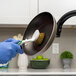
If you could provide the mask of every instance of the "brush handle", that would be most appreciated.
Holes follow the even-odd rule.
[[[18,45],[20,45],[22,42],[23,41],[19,41]]]
[[[20,45],[21,45],[25,43],[33,41],[32,39],[28,39],[21,41],[17,44]]]

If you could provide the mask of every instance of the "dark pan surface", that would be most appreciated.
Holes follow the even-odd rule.
[[[24,43],[23,45],[23,48],[24,52],[28,55],[33,55],[42,50],[48,41],[52,33],[53,29],[53,24],[54,26],[53,19],[53,18],[51,14],[47,12],[42,12],[44,13],[41,13],[34,18],[30,23],[27,28],[24,34],[23,40],[31,38],[32,36],[36,29],[37,31],[37,28],[40,32],[41,33],[45,33],[45,37],[41,45],[37,45],[33,42],[26,43],[26,47]]]

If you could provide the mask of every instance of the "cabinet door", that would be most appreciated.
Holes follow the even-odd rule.
[[[76,10],[76,0],[39,0],[39,13],[45,11],[47,11],[50,12],[55,18],[57,22],[61,16],[68,12],[72,10]],[[76,16],[72,17],[65,22],[65,25],[76,25]]]
[[[31,19],[37,14],[37,0],[0,0],[0,24],[28,24]]]

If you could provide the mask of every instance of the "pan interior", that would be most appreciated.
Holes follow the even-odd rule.
[[[43,42],[42,41],[41,45],[37,45],[33,42],[26,43],[26,44],[27,45],[23,44],[23,48],[24,52],[28,55],[33,55],[42,50],[47,43],[52,33],[54,24],[53,22],[53,18],[51,14],[47,12],[42,12],[44,13],[41,13],[34,18],[30,23],[25,31],[23,38],[23,40],[31,38],[33,34],[35,31],[36,30],[38,29],[40,33],[45,33],[45,36]]]

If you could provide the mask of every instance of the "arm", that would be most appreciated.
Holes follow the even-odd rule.
[[[0,62],[1,64],[6,63],[9,61],[19,53],[22,54],[23,52],[23,51],[19,45],[18,44],[19,40],[16,40],[12,38],[9,39],[4,41],[0,43]]]

